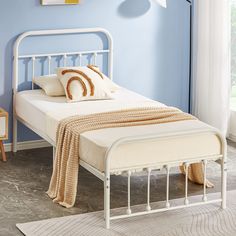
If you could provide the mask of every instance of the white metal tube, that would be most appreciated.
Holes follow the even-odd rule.
[[[108,75],[111,80],[113,80],[113,40],[110,39],[112,38],[108,39],[109,47],[110,51],[109,49],[108,60]]]
[[[150,201],[150,182],[151,168],[147,168],[148,179],[147,188],[147,203],[146,210],[149,211],[151,210]]]
[[[67,64],[67,54],[64,54],[63,58],[64,68]]]
[[[221,171],[221,179],[222,185],[221,183],[222,191],[221,189],[222,205],[222,209],[226,209],[227,203],[227,161],[226,152],[223,159],[222,158]],[[225,148],[226,150],[226,147]]]
[[[188,163],[185,163],[185,201],[184,201],[186,206],[187,205],[189,204],[188,195],[188,179],[189,165]]]
[[[167,164],[166,168],[167,176],[166,193],[166,207],[169,208],[170,207],[169,196],[169,179],[170,175],[169,177],[170,173],[170,168]]]
[[[129,171],[127,172],[128,176],[128,202],[127,213],[128,215],[132,213],[130,203],[130,196],[131,196],[130,192],[131,188],[130,181],[131,175],[131,171]]]
[[[79,66],[83,65],[82,64],[82,54],[79,54]]]
[[[109,229],[110,227],[110,172],[108,171],[107,170],[105,174],[104,189],[104,205],[105,217],[106,229]]]
[[[15,108],[14,107],[13,116],[13,150],[11,150],[15,153],[17,152],[18,144],[18,140],[17,136],[18,132],[17,125],[17,121],[15,112]],[[15,100],[15,98],[13,99]],[[13,102],[15,103],[15,101]]]
[[[123,215],[113,216],[109,219],[111,220],[114,220],[128,218],[136,216],[138,216],[150,214],[161,212],[163,212],[173,210],[182,209],[190,207],[200,206],[213,203],[217,203],[222,202],[222,199],[217,199],[215,200],[210,200],[206,202],[202,202],[192,203],[188,205],[183,205],[175,206],[167,208],[164,208],[152,210],[148,212],[148,211],[137,212],[133,213],[130,215]]]
[[[36,77],[35,76],[35,57],[32,57],[32,78]],[[32,80],[32,91],[34,88],[34,84]]]
[[[34,54],[20,55],[18,58],[20,59],[36,57],[37,58],[50,56],[53,57],[62,56],[66,53],[65,52],[62,52],[58,53],[52,53],[38,54]],[[110,50],[90,50],[90,51],[68,52],[66,52],[67,56],[71,56],[81,54],[81,55],[85,55],[97,53],[98,54],[109,53]]]
[[[17,151],[18,143],[18,137],[17,139],[18,133],[17,123],[16,106],[16,94],[18,90],[18,65],[19,67],[18,56],[19,52],[18,51],[18,46],[14,51],[14,57],[13,74],[13,142],[13,152],[16,153]]]
[[[204,177],[203,192],[203,201],[206,202],[207,200],[206,190],[207,178],[207,160],[203,160],[204,170]]]
[[[48,56],[48,74],[51,74],[51,56]]]
[[[221,162],[221,193],[222,203],[221,205],[222,209],[225,209],[227,204],[227,145],[226,138],[222,137],[219,133],[219,137],[221,142],[222,148],[222,152],[223,156]]]
[[[105,178],[103,182],[104,184],[104,200],[103,198],[104,204],[104,212],[103,213],[105,214],[103,214],[105,222],[106,222],[106,197],[107,199],[106,194],[106,184],[107,184],[105,180]]]

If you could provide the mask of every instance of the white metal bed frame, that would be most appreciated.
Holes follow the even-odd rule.
[[[123,138],[114,142],[107,152],[106,154],[105,173],[101,172],[88,164],[80,160],[80,165],[86,169],[104,182],[104,216],[107,230],[110,226],[110,221],[112,220],[135,216],[137,216],[166,211],[188,207],[212,203],[221,202],[221,206],[224,210],[226,207],[226,196],[227,174],[227,159],[226,150],[227,146],[225,138],[216,130],[212,130],[211,133],[219,138],[221,145],[221,151],[220,155],[214,156],[197,157],[189,160],[184,159],[176,162],[169,162],[161,163],[157,161],[156,165],[147,166],[143,166],[142,169],[147,171],[148,178],[147,189],[147,204],[146,211],[132,213],[130,202],[130,178],[135,168],[125,169],[120,169],[118,174],[122,174],[122,172],[126,172],[128,177],[128,201],[127,214],[115,216],[110,216],[110,175],[113,174],[110,169],[111,155],[114,150],[120,145],[127,143],[137,142],[154,139],[166,139],[181,136],[189,136],[195,134],[200,134],[209,133],[209,130],[199,130],[186,132],[170,133],[163,135],[144,135]],[[55,153],[56,144],[49,137],[32,126],[28,123],[17,116],[15,106],[16,94],[18,91],[18,76],[19,59],[27,58],[32,60],[32,77],[35,73],[35,62],[36,58],[48,57],[48,71],[50,74],[51,68],[51,61],[52,57],[63,57],[65,66],[67,63],[67,55],[77,55],[80,59],[80,65],[82,55],[93,55],[95,65],[97,54],[108,53],[108,73],[110,78],[112,79],[113,64],[113,42],[111,34],[107,30],[100,28],[85,28],[80,29],[45,30],[44,30],[26,32],[19,36],[16,41],[14,47],[14,58],[13,81],[13,152],[17,152],[17,119],[40,136],[51,144]],[[108,40],[108,49],[104,50],[98,50],[74,52],[53,53],[45,54],[19,55],[19,47],[23,39],[27,37],[38,36],[63,35],[76,34],[81,34],[84,33],[104,33]],[[194,203],[189,202],[188,195],[188,171],[185,178],[185,200],[183,204],[178,206],[171,206],[169,199],[169,184],[170,168],[184,164],[187,170],[190,164],[202,162],[204,166],[204,175],[203,196],[202,201]],[[167,177],[166,198],[166,207],[159,209],[151,209],[150,200],[150,180],[151,170],[166,168]],[[212,160],[215,161],[221,165],[221,196],[219,199],[211,200],[207,200],[206,183],[207,162]],[[34,89],[33,82],[32,84],[32,89]]]

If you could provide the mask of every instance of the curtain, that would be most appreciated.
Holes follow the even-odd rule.
[[[226,136],[229,122],[230,107],[229,103],[230,95],[230,87],[231,83],[230,78],[230,4],[229,0],[194,0],[193,25],[193,54],[192,89],[192,113],[204,122],[217,128]]]

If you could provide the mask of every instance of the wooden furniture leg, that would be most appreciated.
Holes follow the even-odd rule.
[[[7,160],[4,148],[3,142],[4,141],[0,140],[0,148],[2,155],[2,159],[5,163]]]

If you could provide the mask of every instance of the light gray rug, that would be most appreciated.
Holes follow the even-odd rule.
[[[17,224],[18,229],[27,236],[85,236],[89,235],[100,236],[180,236],[236,236],[236,191],[230,191],[228,194],[228,206],[226,210],[219,209],[220,204],[213,204],[188,208],[138,217],[112,221],[110,230],[106,230],[104,227],[103,212],[96,212],[51,219],[21,224]],[[183,198],[172,202],[172,205],[177,205],[183,202]],[[152,204],[153,207],[158,207],[163,206],[164,202]],[[125,209],[115,209],[112,214],[121,213]],[[213,200],[220,195],[217,194],[212,194],[208,197]],[[146,206],[142,205],[133,208],[134,211],[144,208]],[[199,197],[190,198],[192,202],[200,200],[200,195]]]

